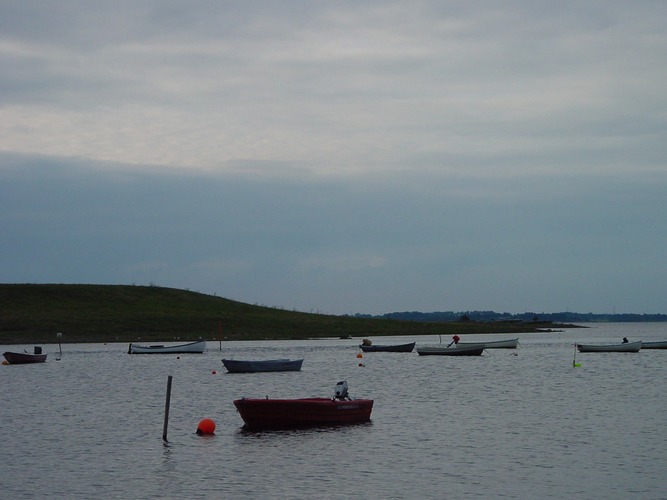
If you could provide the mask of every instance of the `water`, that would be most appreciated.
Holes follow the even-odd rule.
[[[518,350],[489,350],[481,357],[421,357],[414,353],[369,353],[357,359],[359,340],[333,340],[244,342],[210,343],[204,355],[126,355],[127,344],[64,345],[60,362],[57,345],[42,346],[49,356],[46,364],[1,367],[0,427],[1,431],[0,494],[3,498],[314,498],[667,498],[667,438],[663,431],[667,406],[663,383],[667,375],[667,350],[649,350],[634,354],[599,353],[575,355],[582,367],[573,368],[574,342],[619,342],[625,335],[631,340],[667,340],[667,324],[598,324],[589,329],[573,329],[560,333],[522,334]],[[371,423],[346,427],[254,433],[245,432],[231,400],[241,397],[289,397],[330,396],[339,380],[348,380],[351,396],[376,400]],[[241,358],[305,357],[302,372],[254,374],[227,374],[219,360],[223,357]],[[168,447],[162,441],[167,376],[173,375]],[[206,416],[217,422],[216,436],[196,436],[197,423]],[[432,337],[373,338],[374,343],[438,342]],[[4,350],[32,350],[32,346],[5,346]]]

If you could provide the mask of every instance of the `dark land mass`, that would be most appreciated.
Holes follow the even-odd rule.
[[[460,321],[424,321],[315,314],[254,305],[185,290],[152,286],[115,285],[15,284],[0,284],[0,344],[64,343],[137,342],[162,342],[195,340],[201,338],[208,340],[234,340],[291,339],[412,335],[437,335],[534,332],[576,327],[571,324],[559,324],[548,321],[475,321],[465,317]]]

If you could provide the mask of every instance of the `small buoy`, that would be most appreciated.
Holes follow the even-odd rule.
[[[359,358],[363,358],[363,357],[362,353],[358,353],[356,357]]]
[[[214,375],[218,373],[217,372],[216,370],[212,370],[212,372],[210,372]]]
[[[215,422],[211,419],[205,418],[199,422],[196,433],[199,435],[210,435],[214,434],[216,426]]]
[[[366,366],[362,363],[359,363],[360,368],[361,367],[362,367]]]

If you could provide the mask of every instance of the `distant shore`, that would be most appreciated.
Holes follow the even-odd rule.
[[[0,344],[25,344],[92,343],[129,342],[141,343],[184,342],[202,338],[210,341],[231,340],[287,340],[321,338],[434,335],[444,336],[497,333],[518,334],[528,332],[552,332],[581,326],[574,324],[563,324],[546,321],[538,322],[510,321],[484,322],[476,321],[432,322],[354,317],[307,313],[254,305],[190,291],[153,286],[114,285],[12,284],[0,284]]]

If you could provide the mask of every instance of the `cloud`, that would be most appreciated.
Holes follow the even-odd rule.
[[[187,171],[151,172],[83,163],[0,155],[2,190],[2,233],[11,236],[3,239],[0,272],[7,282],[71,282],[155,284],[195,290],[250,302],[337,313],[443,309],[558,310],[582,304],[582,310],[608,310],[600,300],[614,290],[631,310],[659,311],[659,298],[642,290],[653,290],[656,273],[660,273],[665,238],[664,195],[667,180],[664,172],[649,179],[620,176],[603,179],[591,174],[567,179],[473,180],[462,178],[450,186],[437,176],[423,175],[401,182],[369,178],[352,184],[338,180],[247,178],[229,174],[195,174]]]
[[[646,125],[647,113],[659,125],[665,118],[652,112],[656,102],[663,102],[664,65],[656,64],[664,54],[665,36],[658,20],[664,8],[659,3],[636,6],[631,14],[618,2],[582,5],[511,2],[501,7],[417,2],[409,8],[399,3],[280,5],[195,2],[194,6],[167,2],[121,3],[118,7],[71,2],[68,8],[49,6],[4,9],[7,28],[0,55],[4,83],[0,148],[6,150],[201,169],[223,169],[239,160],[301,162],[316,172],[382,170],[395,163],[428,156],[444,168],[461,168],[450,156],[535,156],[537,151],[553,155],[564,150],[594,149],[609,160],[621,142],[609,125],[623,126],[628,147],[641,148],[660,138],[635,130]],[[559,168],[580,168],[571,161]]]
[[[385,312],[398,309],[575,309],[604,311],[628,303],[628,310],[660,312],[660,286],[653,285],[664,245],[665,127],[666,34],[663,26],[667,5],[647,1],[628,9],[625,2],[561,3],[514,1],[496,5],[448,1],[338,3],[166,1],[95,3],[72,0],[58,4],[25,2],[0,4],[0,187],[3,234],[2,279],[12,281],[148,282],[230,295],[246,301],[336,312]]]

